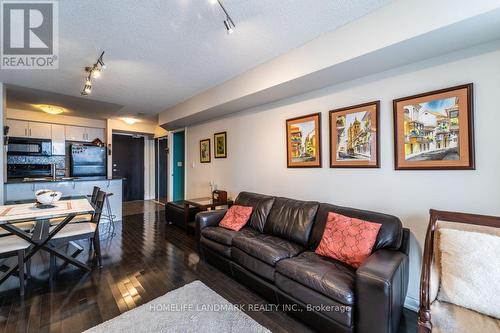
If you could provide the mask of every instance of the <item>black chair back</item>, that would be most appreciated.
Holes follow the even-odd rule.
[[[92,222],[98,225],[100,220],[104,205],[106,196],[106,193],[100,190],[99,190],[96,196],[96,201],[94,204],[94,214],[93,214],[91,222]]]
[[[94,204],[96,203],[98,193],[100,190],[100,188],[96,186],[94,186],[91,198],[91,203]]]

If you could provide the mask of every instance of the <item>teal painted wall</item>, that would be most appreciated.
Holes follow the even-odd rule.
[[[177,132],[173,134],[173,201],[180,200],[184,200],[185,166],[185,135],[184,131],[182,132]]]

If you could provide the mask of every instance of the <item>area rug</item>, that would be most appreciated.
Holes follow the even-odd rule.
[[[116,332],[122,333],[127,332],[207,332],[270,332],[246,314],[236,305],[230,303],[200,281],[195,281],[170,292],[132,310],[126,312],[117,317],[96,326],[86,331],[87,333]]]

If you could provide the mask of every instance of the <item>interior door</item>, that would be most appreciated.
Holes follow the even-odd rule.
[[[175,132],[173,135],[173,185],[173,201],[182,200],[184,199],[184,187],[185,163],[184,159],[185,155],[185,148],[184,150],[185,138],[184,131],[180,132]]]
[[[113,177],[119,177],[123,179],[123,201],[144,200],[144,138],[125,135],[113,134],[112,139],[112,149]]]

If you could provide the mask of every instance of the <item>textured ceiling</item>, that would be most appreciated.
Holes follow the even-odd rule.
[[[108,68],[101,78],[95,80],[93,94],[86,99],[124,105],[120,111],[113,110],[114,114],[124,116],[145,113],[153,115],[198,93],[223,82],[338,27],[364,15],[392,1],[389,0],[222,0],[237,25],[235,32],[230,35],[226,33],[222,22],[224,18],[219,7],[208,0],[72,0],[59,2],[60,49],[58,70],[0,70],[0,82],[52,92],[78,98],[83,84],[83,67],[94,62],[102,50],[106,51],[104,59]],[[104,118],[100,103],[95,103],[95,107],[88,107],[74,112]]]

